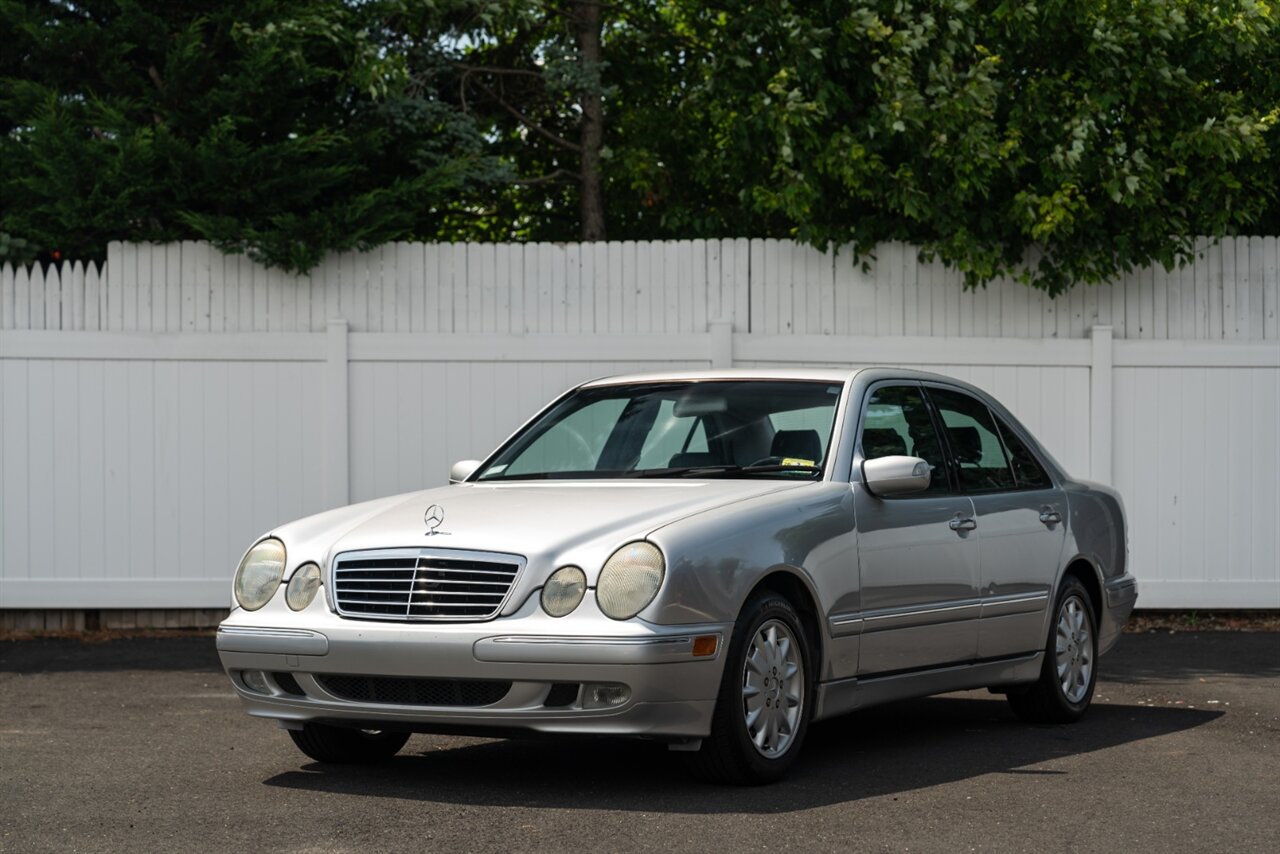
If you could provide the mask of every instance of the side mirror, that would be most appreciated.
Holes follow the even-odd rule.
[[[452,484],[464,481],[480,466],[482,461],[471,459],[455,462],[451,468],[449,474],[449,482]]]
[[[923,459],[916,457],[895,455],[866,460],[862,464],[862,483],[874,495],[881,497],[899,496],[920,492],[928,488],[931,481],[931,466]]]

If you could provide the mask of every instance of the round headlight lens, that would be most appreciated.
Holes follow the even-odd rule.
[[[625,545],[616,551],[605,563],[598,580],[596,597],[601,611],[611,618],[621,620],[633,617],[646,607],[654,598],[663,580],[665,569],[665,562],[661,551],[651,543],[639,541]]]
[[[541,596],[541,603],[545,612],[552,617],[562,617],[572,612],[582,601],[587,587],[585,573],[577,566],[564,566],[555,571],[544,585]]]
[[[286,588],[286,601],[289,607],[296,611],[302,610],[310,605],[321,585],[321,570],[315,563],[308,563],[295,570]]]
[[[237,602],[247,610],[257,610],[269,601],[278,587],[284,572],[286,554],[284,544],[273,538],[260,542],[251,549],[242,561],[235,577],[234,591]]]

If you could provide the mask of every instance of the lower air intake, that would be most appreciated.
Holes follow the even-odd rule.
[[[343,699],[361,702],[421,706],[472,707],[491,705],[506,696],[512,685],[511,681],[426,679],[316,674],[316,681],[328,692]]]

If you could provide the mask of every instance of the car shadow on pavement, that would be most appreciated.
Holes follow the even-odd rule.
[[[901,702],[829,720],[812,726],[801,757],[784,781],[767,787],[747,788],[708,785],[689,778],[676,755],[653,743],[616,739],[482,741],[450,747],[447,740],[416,736],[395,760],[375,766],[335,766],[312,764],[265,779],[264,785],[331,793],[469,805],[502,804],[537,808],[712,813],[735,812],[780,813],[898,793],[991,774],[1063,775],[1075,772],[1035,766],[1061,758],[1084,754],[1198,727],[1221,716],[1221,712],[1194,709],[1095,704],[1084,720],[1072,726],[1034,727],[1017,722],[1002,699],[973,693]]]

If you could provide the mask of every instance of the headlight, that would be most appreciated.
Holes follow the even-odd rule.
[[[585,595],[586,587],[586,577],[584,572],[576,566],[565,566],[555,571],[544,585],[541,596],[541,603],[545,612],[552,617],[562,617],[572,612],[579,604]]]
[[[240,605],[247,610],[257,610],[269,601],[278,587],[283,574],[286,556],[284,544],[273,538],[260,542],[251,549],[242,561],[236,575],[234,586],[235,597]]]
[[[665,562],[661,552],[657,547],[648,542],[638,541],[622,546],[606,561],[598,580],[596,597],[601,611],[611,618],[621,620],[633,617],[646,607],[654,598],[663,580],[665,569]]]
[[[291,609],[298,611],[305,609],[313,600],[321,584],[321,570],[315,563],[308,563],[295,570],[286,588],[286,602]]]

